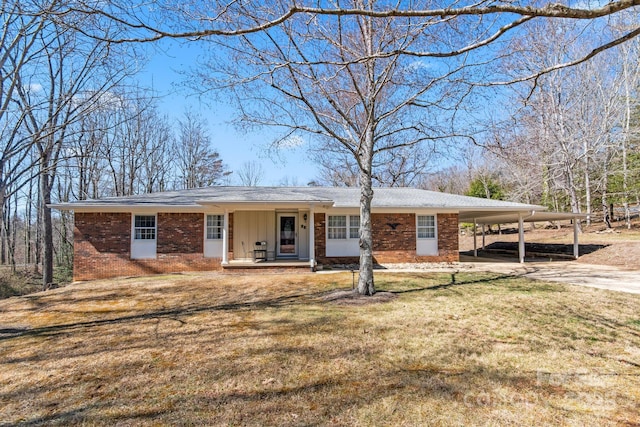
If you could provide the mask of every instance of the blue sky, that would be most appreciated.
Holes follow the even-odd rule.
[[[197,94],[190,94],[188,89],[180,88],[180,83],[185,77],[179,73],[195,65],[202,45],[195,43],[178,44],[174,42],[164,42],[163,51],[157,49],[146,67],[139,77],[141,84],[152,88],[161,97],[159,101],[160,112],[168,115],[176,120],[184,114],[186,108],[191,108],[194,112],[198,112],[208,121],[213,147],[219,152],[222,159],[231,171],[238,170],[246,162],[258,162],[262,167],[265,174],[260,185],[279,185],[285,179],[303,186],[318,176],[318,169],[308,156],[304,147],[281,149],[276,153],[269,154],[268,146],[271,134],[268,129],[252,133],[245,133],[235,129],[230,122],[234,114],[232,107],[221,103],[202,102]],[[231,184],[240,184],[231,174]]]

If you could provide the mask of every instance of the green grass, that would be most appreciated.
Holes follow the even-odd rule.
[[[364,304],[351,300],[328,300],[327,294],[351,288],[351,274],[249,275],[183,275],[91,282],[0,302],[0,419],[9,424],[54,425],[170,424],[195,425],[633,425],[639,421],[640,379],[640,296],[540,282],[497,274],[399,274],[376,272],[377,288],[394,293],[387,301]]]

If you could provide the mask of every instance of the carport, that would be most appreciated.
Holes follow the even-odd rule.
[[[473,251],[474,257],[478,256],[477,227],[482,226],[482,249],[485,245],[485,227],[488,225],[496,225],[518,223],[518,257],[520,263],[524,263],[526,254],[525,249],[524,223],[560,221],[572,221],[573,227],[573,256],[576,260],[579,256],[579,234],[580,232],[579,221],[586,218],[587,214],[573,213],[551,212],[541,210],[515,211],[494,211],[470,210],[466,211],[460,211],[459,218],[459,222],[473,223],[473,237],[474,247]]]

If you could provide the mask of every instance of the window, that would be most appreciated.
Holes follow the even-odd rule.
[[[431,239],[435,238],[435,215],[419,215],[417,218],[417,237],[420,239]]]
[[[360,219],[359,215],[336,215],[328,217],[328,239],[359,239],[359,234]]]
[[[209,240],[218,240],[222,239],[223,234],[224,222],[224,215],[206,215],[206,238]]]
[[[135,215],[134,224],[134,240],[156,240],[156,219],[155,215]]]
[[[353,239],[357,239],[359,238],[360,216],[358,215],[353,215],[349,217],[350,219],[350,223],[349,238]]]
[[[346,239],[347,237],[346,230],[347,232],[346,220],[347,216],[328,216],[328,239]]]

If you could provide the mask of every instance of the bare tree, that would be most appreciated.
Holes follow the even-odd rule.
[[[234,172],[240,181],[240,185],[245,186],[254,187],[260,185],[264,177],[264,170],[261,164],[255,161],[252,161],[243,163],[240,169]]]
[[[594,204],[592,192],[598,186],[606,193],[606,186],[611,143],[620,127],[624,86],[621,82],[622,72],[616,73],[618,67],[624,67],[631,59],[621,59],[616,50],[612,50],[576,67],[553,71],[529,84],[516,87],[518,94],[513,100],[513,105],[519,105],[508,119],[496,125],[488,148],[492,149],[504,159],[504,164],[512,179],[512,187],[521,200],[542,203],[561,210],[565,202],[574,213],[584,211],[590,215]],[[533,71],[558,62],[575,52],[587,51],[598,41],[595,34],[592,40],[575,40],[584,29],[571,24],[552,21],[541,21],[517,42],[524,55],[506,65],[511,69]],[[624,45],[625,49],[638,43],[634,41]]]
[[[380,153],[372,167],[372,180],[374,186],[391,187],[406,187],[418,185],[432,169],[433,161],[437,156],[433,149],[422,144],[401,147],[396,150],[387,150]],[[320,167],[320,172],[315,182],[325,185],[344,187],[358,187],[359,172],[357,163],[351,154],[347,152],[335,152],[319,147],[314,154],[314,159]]]
[[[278,186],[283,187],[297,187],[301,186],[300,182],[296,176],[292,176],[286,175],[278,181]]]
[[[640,80],[640,43],[628,43],[620,48],[620,70],[619,77],[622,88],[622,93],[623,105],[620,123],[621,127],[620,143],[619,148],[621,156],[622,170],[622,199],[624,210],[625,221],[627,228],[631,228],[630,211],[629,207],[630,197],[630,185],[629,154],[630,144],[634,137],[634,130],[632,126],[633,114],[639,104]],[[637,25],[637,16],[624,16],[615,24],[619,30],[626,31],[630,26]]]
[[[39,42],[46,27],[46,18],[50,5],[40,5],[27,1],[3,1],[0,5],[3,26],[0,35],[0,206],[4,206],[5,201],[33,178],[31,171],[34,165],[30,153],[32,140],[24,127],[26,111],[16,107],[17,91],[23,91],[28,93],[40,91],[41,87],[36,81],[30,87],[21,87],[22,81],[20,76],[31,68],[37,66],[37,60],[43,53],[44,47]]]
[[[341,153],[347,167],[355,169],[361,192],[360,269],[358,292],[367,295],[374,294],[371,219],[371,203],[374,193],[375,173],[382,163],[399,162],[398,176],[379,176],[379,181],[408,182],[407,169],[400,164],[411,157],[401,155],[425,141],[432,141],[450,134],[444,129],[458,102],[468,94],[468,88],[459,77],[468,64],[466,58],[454,58],[446,69],[435,69],[403,55],[389,55],[389,51],[404,50],[415,44],[429,42],[423,35],[432,31],[432,22],[403,18],[396,21],[380,20],[366,16],[337,17],[325,20],[315,18],[288,20],[275,31],[258,37],[229,40],[226,46],[234,59],[230,65],[210,63],[210,69],[200,68],[207,74],[216,73],[218,85],[223,86],[228,82],[247,82],[234,88],[242,122],[260,126],[268,125],[278,127],[283,131],[277,143],[297,137],[312,136],[326,152]],[[486,30],[470,27],[470,32]],[[355,8],[362,5],[354,1]],[[449,36],[458,37],[455,31]]]
[[[498,18],[494,21],[468,16],[452,16],[445,10],[441,16],[423,19],[401,14],[393,19],[380,16],[375,2],[353,1],[345,4],[350,11],[342,10],[330,16],[321,11],[288,18],[275,29],[257,35],[217,41],[217,45],[227,47],[232,66],[213,60],[208,68],[201,68],[200,82],[211,82],[213,75],[218,88],[234,88],[241,121],[255,125],[279,127],[283,132],[277,143],[302,134],[313,137],[329,152],[343,152],[357,166],[359,186],[361,190],[360,269],[358,292],[367,295],[374,293],[372,253],[371,211],[376,163],[383,161],[386,152],[395,153],[425,141],[447,141],[461,135],[473,136],[472,132],[451,124],[472,94],[472,88],[486,85],[487,75],[475,72],[496,56],[517,56],[521,52],[500,39],[505,33],[530,21],[532,16],[524,16],[505,25]],[[521,69],[518,76],[506,76],[505,81],[514,82],[544,75],[570,64],[578,64],[591,54],[565,55],[531,70]],[[573,165],[566,156],[567,189],[574,188]],[[286,3],[276,2],[270,6],[274,14],[287,9]],[[242,9],[242,16],[252,18],[253,11]],[[578,210],[577,195],[572,194],[573,205]]]
[[[326,150],[317,150],[314,157],[316,162],[319,166],[319,174],[315,180],[315,184],[336,187],[358,187],[358,168],[355,160],[350,153],[337,153]]]
[[[178,122],[179,134],[175,150],[177,170],[181,188],[193,188],[220,184],[220,180],[227,174],[225,167],[217,151],[213,150],[206,122],[201,116],[191,111],[185,111],[183,119]]]
[[[125,65],[127,61],[124,51],[111,47],[107,43],[81,37],[78,33],[50,19],[36,41],[39,46],[39,54],[31,66],[14,75],[17,109],[24,113],[24,128],[30,139],[30,146],[35,150],[38,168],[43,248],[43,287],[48,287],[53,281],[53,226],[50,205],[59,162],[65,155],[64,149],[69,138],[73,137],[74,124],[100,100],[104,93],[123,79],[131,69]],[[111,62],[115,55],[121,62],[116,65]],[[37,91],[30,90],[36,86],[42,89]]]

